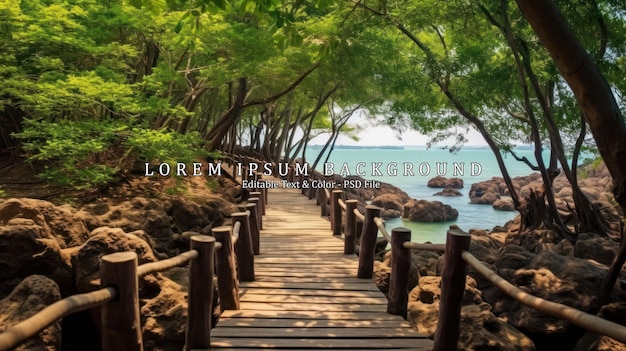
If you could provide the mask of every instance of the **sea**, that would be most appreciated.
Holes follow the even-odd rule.
[[[517,215],[516,211],[497,211],[490,205],[470,204],[469,193],[471,184],[502,176],[493,152],[486,146],[466,146],[454,153],[447,149],[422,146],[382,146],[378,147],[336,146],[327,162],[333,165],[333,172],[339,175],[342,169],[356,176],[357,164],[361,163],[358,170],[365,173],[364,178],[389,183],[403,190],[414,199],[437,200],[449,205],[458,210],[459,216],[455,221],[439,223],[418,223],[399,218],[385,220],[389,232],[396,227],[410,228],[412,235],[411,241],[420,242],[445,243],[446,232],[453,223],[466,231],[473,228],[491,230],[494,226],[503,225]],[[464,180],[464,188],[458,190],[464,195],[457,197],[434,196],[441,189],[429,188],[426,182],[439,174],[448,177],[457,177]],[[522,176],[534,173],[528,166],[509,155],[505,155],[504,160],[511,177]],[[534,160],[534,150],[529,147],[514,150],[518,156]],[[307,162],[312,163],[321,150],[321,146],[311,146],[307,152]],[[323,172],[324,157],[315,169]],[[383,163],[378,168],[380,173],[372,169],[372,163]],[[412,172],[404,172],[405,164],[412,168]],[[548,159],[550,151],[544,151],[544,159]],[[394,176],[394,167],[397,172]]]

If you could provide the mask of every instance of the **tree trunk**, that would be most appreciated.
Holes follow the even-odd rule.
[[[588,53],[581,45],[552,1],[548,0],[516,0],[519,8],[534,30],[554,61],[559,71],[571,88],[593,135],[598,149],[606,164],[613,178],[614,187],[613,191],[616,199],[625,214],[626,212],[626,168],[622,166],[626,163],[626,126],[621,112],[609,85]],[[618,274],[626,259],[626,245],[623,241],[618,254],[612,264],[601,286],[601,296],[604,302],[607,301]]]

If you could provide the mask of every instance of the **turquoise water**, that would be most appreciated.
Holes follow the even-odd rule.
[[[517,212],[496,211],[489,205],[470,204],[468,194],[471,184],[489,179],[495,176],[502,176],[492,151],[485,147],[465,147],[456,154],[451,153],[447,150],[414,146],[401,149],[334,149],[328,162],[333,163],[335,173],[339,173],[344,162],[352,174],[356,173],[356,165],[360,162],[366,163],[360,170],[367,174],[363,178],[373,179],[392,184],[400,188],[416,199],[437,200],[449,205],[458,210],[459,216],[455,222],[435,223],[419,223],[398,219],[387,220],[387,229],[402,226],[412,229],[412,241],[440,243],[445,242],[446,231],[451,224],[457,224],[462,229],[467,231],[472,228],[491,229],[497,225],[502,225],[516,216]],[[461,189],[462,197],[452,197],[432,196],[441,189],[428,188],[426,182],[437,175],[437,166],[442,174],[444,170],[444,163],[447,167],[445,176],[463,178],[465,188]],[[509,172],[513,177],[527,175],[533,172],[526,165],[510,156],[504,158]],[[385,167],[392,162],[397,163],[398,175],[388,174]],[[534,160],[532,149],[521,149],[516,152],[520,157],[525,156]],[[372,162],[383,162],[380,168],[382,175],[374,175],[371,168]],[[412,163],[414,175],[403,174],[404,163]],[[454,162],[459,166],[464,163],[464,175],[454,175]],[[311,148],[308,159],[311,164],[319,149]],[[476,171],[481,168],[480,174],[471,174],[472,162]],[[547,158],[550,152],[546,151],[543,156]],[[318,165],[317,169],[321,171],[323,166]],[[419,173],[420,165],[424,174]],[[431,173],[425,174],[429,167]]]

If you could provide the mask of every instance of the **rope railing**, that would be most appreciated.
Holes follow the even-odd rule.
[[[345,211],[346,209],[346,204],[341,198],[339,199],[338,200],[338,204],[341,208],[341,209]]]
[[[362,222],[365,220],[365,216],[357,209],[354,209],[353,212],[355,214],[356,218]]]
[[[74,295],[60,300],[46,307],[36,314],[25,320],[18,323],[0,334],[0,350],[11,350],[58,320],[72,314],[95,307],[99,306],[115,298],[117,293],[115,287],[107,287],[89,293]]]
[[[148,263],[141,265],[137,267],[137,276],[142,277],[149,274],[160,272],[162,272],[189,262],[189,261],[198,257],[198,252],[195,250],[190,250],[174,257],[155,262]],[[216,249],[218,249],[222,246],[216,244]]]
[[[465,251],[461,254],[464,261],[497,287],[512,298],[528,307],[557,318],[565,320],[594,333],[607,336],[623,343],[626,343],[626,327],[599,317],[584,312],[568,306],[543,299],[527,293],[505,280],[479,261],[477,258],[467,251]]]
[[[383,236],[387,242],[391,242],[391,237],[387,230],[385,226],[385,222],[382,218],[376,217],[375,219],[374,217],[374,222],[376,225],[378,229]]]
[[[417,243],[407,241],[403,243],[403,247],[408,249],[415,250],[435,251],[440,252],[445,252],[445,244],[437,244],[421,243]]]

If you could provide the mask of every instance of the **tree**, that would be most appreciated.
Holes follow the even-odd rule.
[[[518,6],[540,39],[554,61],[559,71],[572,89],[577,101],[595,139],[599,150],[613,178],[614,186],[614,195],[621,208],[623,213],[626,213],[626,170],[623,166],[626,161],[626,126],[623,115],[613,94],[611,87],[592,59],[590,55],[583,47],[569,28],[563,16],[552,1],[534,0],[517,0]],[[601,288],[603,301],[607,300],[614,285],[620,270],[626,260],[626,239],[623,238],[619,253],[614,260]]]

